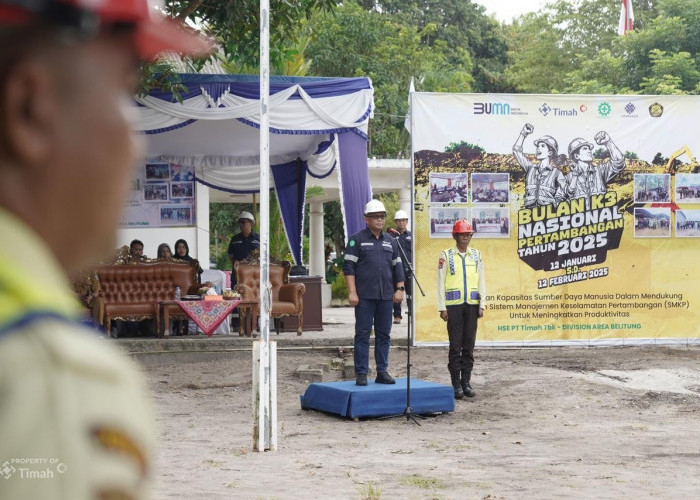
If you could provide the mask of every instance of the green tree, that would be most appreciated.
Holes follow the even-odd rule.
[[[653,49],[650,54],[651,66],[650,70],[651,76],[643,77],[639,88],[646,94],[684,94],[696,91],[700,80],[700,72],[697,68],[697,63],[688,52],[680,52],[669,54],[658,49]]]
[[[636,23],[635,30],[622,38],[616,34],[619,5],[605,0],[582,0],[574,1],[556,0],[537,13],[523,16],[507,29],[511,61],[506,73],[510,82],[518,91],[531,92],[604,93],[661,93],[665,94],[697,92],[700,87],[698,69],[700,62],[697,55],[700,51],[700,2],[688,2],[681,0],[643,0],[635,4]]]
[[[305,54],[312,60],[310,73],[321,76],[370,76],[375,90],[375,108],[374,118],[370,123],[370,156],[407,156],[409,140],[404,124],[407,107],[407,92],[412,76],[417,77],[417,87],[422,90],[464,92],[472,90],[472,61],[467,51],[461,50],[450,52],[445,42],[438,42],[429,47],[421,40],[438,29],[432,24],[425,26],[421,32],[415,27],[402,24],[390,15],[372,10],[365,10],[351,0],[341,6],[332,14],[321,14],[313,17],[309,25],[315,37]]]
[[[470,0],[363,0],[359,2],[366,10],[391,15],[403,25],[416,28],[421,34],[421,42],[430,47],[443,43],[438,52],[446,54],[448,64],[459,66],[464,58],[463,52],[467,53],[472,63],[473,90],[477,92],[501,92],[507,90],[503,73],[508,61],[507,56],[507,45],[500,26],[496,21],[485,14],[485,7]],[[431,24],[435,29],[426,30]]]
[[[531,13],[516,20],[512,26],[506,29],[508,43],[510,47],[510,56],[511,62],[505,71],[508,82],[519,92],[528,93],[547,93],[556,92],[564,87],[566,75],[564,69],[570,65],[569,57],[559,43],[560,37],[559,30],[551,29],[551,22],[547,15]]]
[[[595,58],[581,61],[579,68],[568,73],[565,77],[566,86],[562,88],[568,93],[589,94],[604,94],[631,93],[630,89],[621,87],[620,78],[624,63],[622,58],[614,56],[609,49],[602,49]]]
[[[257,66],[259,57],[259,2],[255,0],[226,0],[216,1],[194,0],[166,0],[165,4],[166,12],[184,23],[188,21],[196,23],[221,41],[226,56],[238,61],[242,64]],[[339,0],[302,0],[298,1],[280,0],[270,0],[270,64],[277,64],[289,55],[288,48],[296,39],[299,23],[318,10],[331,11]]]

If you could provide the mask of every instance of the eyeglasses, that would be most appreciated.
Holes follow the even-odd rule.
[[[367,218],[372,219],[378,220],[382,220],[386,219],[386,214],[382,214],[376,215],[366,215]]]

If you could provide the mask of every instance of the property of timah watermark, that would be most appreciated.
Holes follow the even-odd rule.
[[[68,466],[58,458],[22,457],[17,457],[4,460],[0,466],[0,478],[7,480],[12,478],[27,479],[51,479],[55,478],[57,474],[65,474],[68,470]]]

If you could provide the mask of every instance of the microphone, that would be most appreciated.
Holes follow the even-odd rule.
[[[396,237],[400,236],[401,234],[400,232],[393,228],[388,228],[387,231]]]

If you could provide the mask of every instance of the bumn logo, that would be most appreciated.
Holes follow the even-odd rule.
[[[474,104],[473,111],[475,115],[485,114],[502,115],[511,115],[511,109],[510,104],[504,103],[486,103],[476,102]]]

